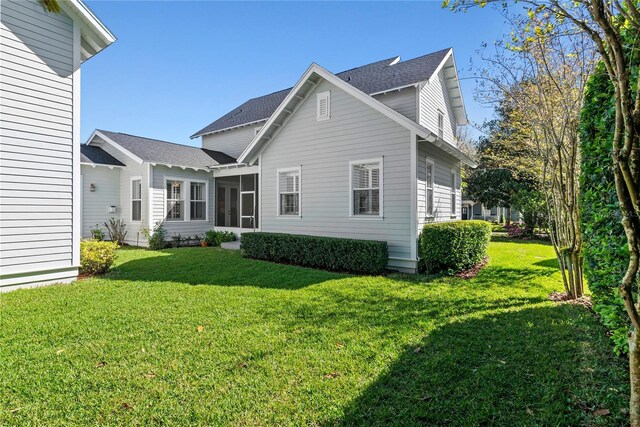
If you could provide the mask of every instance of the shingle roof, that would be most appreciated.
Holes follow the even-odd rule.
[[[410,85],[429,79],[451,49],[449,48],[406,61],[399,61],[399,57],[394,57],[341,72],[335,75],[358,89],[370,95],[392,89]],[[283,90],[249,100],[192,135],[191,139],[202,135],[220,130],[268,119],[288,94],[292,88]]]
[[[153,139],[121,133],[102,130],[97,131],[136,156],[146,162],[188,167],[204,168],[217,165],[235,163],[236,159],[222,152],[194,147]]]
[[[81,163],[86,163],[107,165],[114,166],[126,166],[108,153],[99,147],[82,144],[81,147]]]

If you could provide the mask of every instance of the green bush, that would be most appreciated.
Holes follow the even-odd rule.
[[[581,160],[580,195],[581,221],[585,275],[591,291],[595,310],[599,315],[603,323],[610,329],[615,352],[619,354],[628,351],[627,334],[630,324],[617,288],[626,270],[629,255],[627,243],[623,228],[614,179],[612,149],[615,109],[613,97],[614,91],[603,64],[599,64],[588,83],[580,122]],[[634,59],[635,69],[640,62],[639,58]]]
[[[116,255],[116,249],[120,246],[115,242],[100,241],[90,240],[85,240],[80,243],[80,273],[85,274],[100,274],[106,272],[112,264]]]
[[[474,266],[487,256],[487,249],[491,234],[491,225],[488,221],[473,220],[425,224],[420,237],[421,256],[427,273],[444,272],[452,274]]]
[[[255,232],[242,234],[241,247],[247,257],[277,262],[337,271],[346,271],[370,274],[378,274],[383,272],[388,262],[388,253],[387,242],[382,241],[362,240],[276,233]]]
[[[236,237],[234,233],[229,231],[218,231],[210,230],[206,232],[203,240],[207,243],[208,246],[220,246],[220,244],[226,242],[235,241]]]
[[[147,241],[149,249],[154,250],[159,250],[164,249],[167,245],[166,236],[167,232],[162,223],[158,223],[152,233],[148,228],[142,230],[143,234]]]

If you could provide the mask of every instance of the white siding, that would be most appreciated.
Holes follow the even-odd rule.
[[[456,123],[451,106],[448,92],[444,78],[443,71],[440,71],[437,76],[433,76],[430,82],[424,84],[420,91],[419,124],[438,135],[438,110],[442,111],[444,118],[444,126],[443,139],[448,142],[453,143],[456,129]]]
[[[120,207],[120,178],[121,168],[117,168],[109,169],[108,167],[100,166],[93,167],[88,165],[82,165],[82,238],[91,238],[91,229],[97,226],[107,235],[107,231],[103,224],[111,217],[120,218],[120,212],[113,213],[109,213],[109,206]],[[91,184],[95,184],[95,191],[91,193],[90,188]]]
[[[419,232],[426,222],[439,221],[449,221],[453,219],[461,219],[460,163],[457,159],[438,148],[426,142],[419,142],[417,152],[417,177],[418,183],[417,188],[418,216],[417,214]],[[434,163],[434,218],[426,218],[426,167],[425,160],[428,156]],[[456,203],[456,211],[452,216],[451,207],[451,169],[457,171],[458,179],[456,191],[457,202]]]
[[[39,282],[69,281],[75,277],[77,266],[74,261],[79,236],[74,236],[74,207],[73,203],[74,183],[74,124],[78,122],[73,110],[74,100],[79,94],[74,92],[74,42],[79,43],[79,33],[74,33],[74,22],[64,14],[47,14],[37,1],[21,1],[3,0],[0,9],[0,264],[1,273],[0,288]]]
[[[412,120],[416,121],[416,109],[417,105],[416,100],[416,87],[409,87],[400,91],[390,92],[385,94],[377,95],[374,98],[407,117]]]
[[[202,138],[202,148],[220,151],[237,159],[254,137],[256,128],[261,126],[265,123],[259,123],[261,124],[252,125],[223,132],[204,136]]]
[[[174,236],[179,234],[183,237],[192,237],[196,235],[202,237],[205,232],[213,229],[214,208],[213,204],[214,196],[212,173],[203,171],[183,170],[175,167],[169,168],[165,166],[158,165],[152,168],[152,173],[153,215],[153,223],[163,222],[169,240]],[[165,186],[165,178],[175,178],[187,181],[189,180],[204,181],[208,182],[207,207],[207,221],[165,221],[166,209]],[[185,202],[189,204],[189,188],[185,186]],[[187,210],[185,206],[185,217]]]
[[[327,82],[323,80],[262,153],[261,160],[261,225],[262,231],[293,233],[362,239],[384,240],[388,242],[390,258],[411,259],[410,154],[410,132],[380,113]],[[349,186],[349,161],[370,159],[383,156],[384,219],[350,219]],[[277,217],[276,169],[301,166],[301,218]],[[320,92],[331,90],[331,120],[316,121],[315,92]],[[390,266],[404,264],[398,260],[390,260]]]
[[[139,164],[128,157],[108,143],[101,143],[100,147],[127,166],[120,170],[119,183],[119,202],[117,206],[115,214],[108,214],[107,218],[113,217],[122,219],[125,222],[127,234],[125,241],[127,244],[137,246],[146,246],[146,241],[141,233],[141,229],[149,227],[149,202],[150,186],[148,174],[149,168],[149,164]],[[131,181],[132,177],[141,177],[142,181],[142,192],[141,221],[131,221]],[[85,192],[88,190],[85,185]]]

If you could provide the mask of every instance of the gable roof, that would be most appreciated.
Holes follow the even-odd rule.
[[[94,143],[94,137],[97,136],[104,141],[114,146],[126,155],[139,163],[146,162],[181,167],[199,169],[206,169],[212,166],[235,163],[234,158],[222,152],[183,145],[165,141],[116,132],[101,130],[95,130],[88,144]]]
[[[453,145],[439,138],[432,132],[376,99],[354,87],[317,64],[313,63],[302,76],[297,83],[240,156],[237,163],[253,164],[262,150],[277,134],[314,89],[323,79],[334,85],[397,123],[424,140],[431,143],[465,163],[473,167],[478,166],[475,162]]]
[[[94,165],[119,166],[126,166],[110,154],[99,147],[85,144],[81,144],[81,163],[84,163]]]
[[[69,16],[80,24],[81,58],[83,62],[90,58],[108,46],[116,40],[115,36],[108,29],[82,0],[59,1],[61,9]]]
[[[440,69],[441,65],[446,58],[451,55],[452,49],[448,48],[406,61],[401,61],[399,57],[393,57],[341,72],[334,75],[368,95],[373,95],[413,85],[430,79],[433,74]],[[289,88],[249,100],[192,135],[191,139],[207,134],[244,125],[266,121],[276,110],[293,88]]]

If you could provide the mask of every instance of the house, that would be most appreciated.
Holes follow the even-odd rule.
[[[510,222],[519,222],[522,220],[522,216],[520,212],[514,209],[510,209],[506,207],[487,207],[482,203],[471,200],[467,195],[463,193],[462,198],[462,220],[483,220],[493,222],[501,222],[506,221],[510,213],[511,217]]]
[[[91,237],[91,229],[98,228],[107,233],[104,224],[110,217],[123,220],[126,226],[126,243],[137,246],[147,244],[140,230],[163,222],[169,236],[177,235],[186,236],[202,235],[208,230],[214,229],[213,176],[210,168],[221,165],[235,163],[235,159],[221,152],[103,130],[95,130],[87,142],[81,146],[82,156],[81,166],[83,195],[82,200],[82,235],[86,238]]]
[[[76,279],[79,265],[80,217],[80,65],[116,40],[111,33],[80,0],[60,1],[61,13],[47,12],[39,1],[31,0],[2,0],[0,9],[0,292],[25,286],[56,282],[68,282]]]
[[[138,227],[163,222],[169,233],[200,234],[211,228],[241,233],[255,230],[388,241],[391,268],[414,272],[418,259],[417,239],[422,226],[428,222],[461,219],[460,162],[476,166],[455,144],[455,127],[466,124],[466,115],[452,49],[443,50],[406,61],[393,57],[335,74],[314,63],[304,72],[294,87],[249,100],[192,135],[202,140],[200,149],[97,130],[86,145],[102,149],[116,161],[107,157],[85,165],[83,176],[85,195],[91,183],[95,184],[96,211],[105,215],[113,202],[117,215],[133,224],[129,230],[132,239]],[[98,194],[100,185],[115,195],[108,202]],[[105,218],[98,215],[83,222],[87,228]],[[193,211],[205,208],[207,215],[194,219]],[[187,161],[177,150],[187,150],[194,156]],[[84,197],[85,211],[95,202]],[[202,190],[207,196],[201,201]]]

